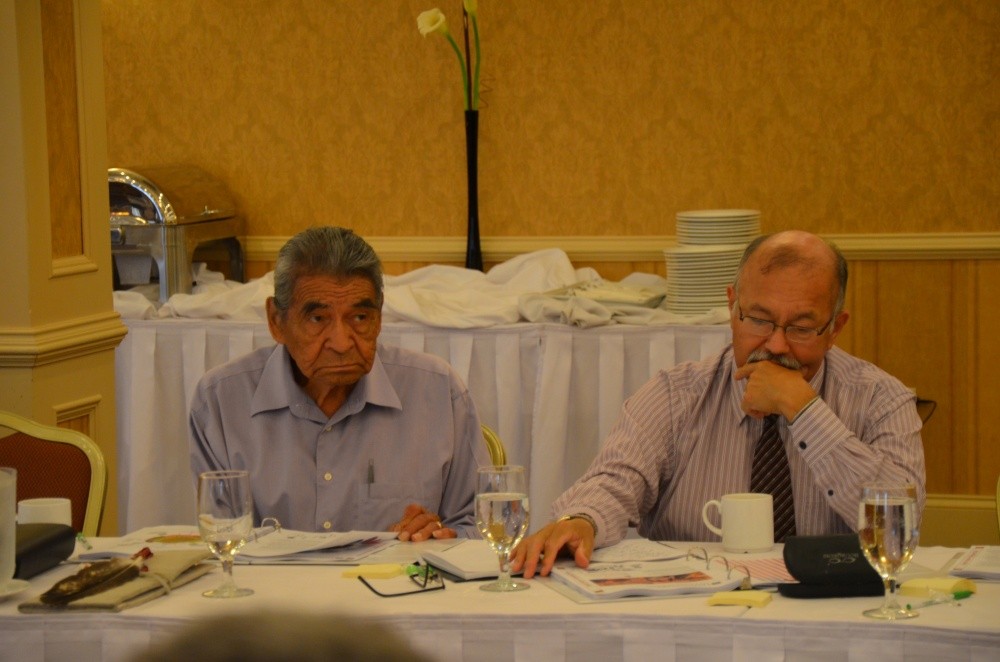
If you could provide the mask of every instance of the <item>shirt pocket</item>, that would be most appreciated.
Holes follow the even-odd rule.
[[[357,491],[358,515],[354,525],[357,530],[385,531],[400,520],[407,505],[415,503],[427,508],[425,495],[419,484],[409,483],[376,482],[360,484]]]

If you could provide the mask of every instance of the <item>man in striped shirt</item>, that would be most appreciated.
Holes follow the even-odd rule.
[[[528,577],[548,574],[560,549],[570,552],[579,566],[586,567],[593,549],[619,542],[631,524],[648,539],[702,541],[716,539],[701,519],[702,504],[724,494],[750,491],[754,447],[762,433],[765,417],[775,416],[790,468],[797,535],[845,533],[855,531],[862,484],[872,481],[915,484],[920,512],[925,498],[925,467],[915,396],[903,384],[880,369],[833,346],[850,315],[843,307],[847,281],[847,263],[835,246],[808,232],[788,231],[757,238],[746,248],[734,284],[727,288],[733,343],[718,356],[662,371],[624,402],[620,417],[588,471],[552,505],[557,519],[524,540],[514,551],[512,568]]]

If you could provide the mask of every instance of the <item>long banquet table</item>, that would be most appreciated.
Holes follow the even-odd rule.
[[[448,583],[446,590],[389,599],[376,597],[357,580],[343,577],[340,566],[237,566],[236,583],[254,589],[254,596],[230,600],[208,600],[199,595],[219,582],[218,570],[155,600],[120,613],[21,614],[16,603],[35,596],[76,568],[64,565],[31,580],[29,591],[0,603],[0,660],[15,662],[116,662],[139,658],[148,647],[169,637],[186,623],[216,614],[269,609],[336,615],[345,612],[384,623],[440,662],[567,660],[634,661],[791,660],[827,662],[861,660],[895,661],[996,660],[1000,655],[1000,583],[979,582],[978,593],[955,606],[940,605],[922,609],[918,618],[900,622],[873,621],[862,616],[861,611],[878,603],[880,598],[797,600],[777,596],[765,608],[709,607],[704,596],[580,604],[551,589],[544,580],[532,580],[532,589],[510,595],[481,592],[476,582]],[[934,569],[944,566],[955,550],[945,548],[919,548],[913,561]]]
[[[730,342],[728,325],[606,326],[587,329],[555,324],[524,324],[468,329],[435,328],[412,323],[385,323],[380,341],[434,354],[448,360],[469,387],[483,422],[494,428],[504,442],[510,462],[529,466],[529,492],[539,523],[546,520],[550,503],[586,469],[613,423],[624,399],[662,368],[711,355]],[[151,525],[192,522],[194,511],[194,490],[188,462],[187,408],[196,383],[206,370],[261,346],[273,344],[265,323],[208,319],[170,318],[154,320],[125,320],[128,333],[116,352],[119,519],[120,533]]]

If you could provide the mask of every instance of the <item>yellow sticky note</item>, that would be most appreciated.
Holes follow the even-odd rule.
[[[967,591],[972,592],[976,591],[975,583],[970,579],[947,576],[924,578],[915,578],[904,582],[900,585],[899,592],[902,595],[916,597],[929,597],[935,594],[952,594]]]
[[[384,579],[395,577],[403,573],[403,566],[399,564],[372,564],[360,565],[345,569],[341,575],[348,578],[362,576],[369,578]]]
[[[770,603],[772,599],[772,595],[770,592],[758,590],[742,590],[738,591],[733,591],[717,592],[708,599],[708,605],[728,605],[758,607],[763,607]]]

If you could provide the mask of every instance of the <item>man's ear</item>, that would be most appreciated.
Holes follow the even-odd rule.
[[[266,298],[266,316],[270,333],[275,342],[280,344],[284,344],[284,340],[283,319],[282,314],[274,302],[274,296]]]
[[[833,323],[833,328],[830,337],[830,345],[831,347],[850,318],[850,313],[843,309],[836,317]]]

